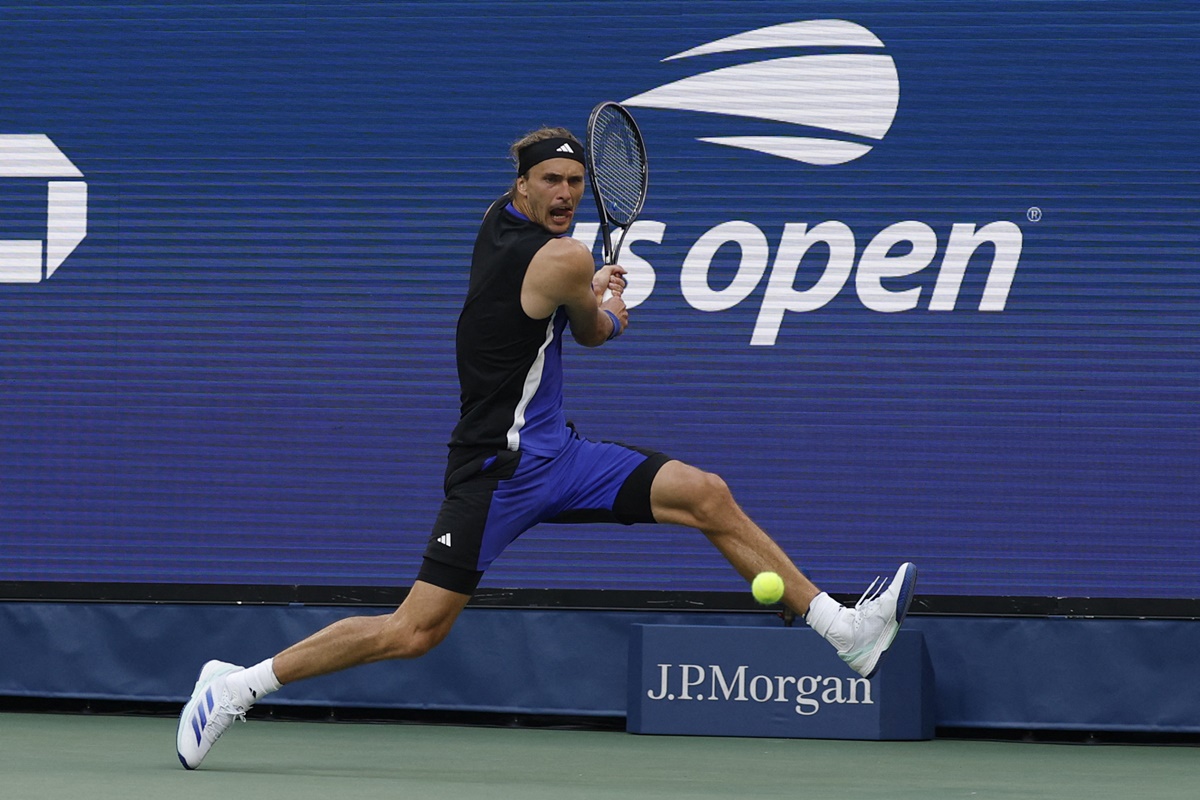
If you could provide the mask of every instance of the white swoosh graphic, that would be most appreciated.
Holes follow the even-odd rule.
[[[871,150],[871,146],[844,141],[801,137],[780,137],[759,136],[757,137],[704,137],[700,141],[746,149],[819,166],[829,166],[848,162],[864,155]]]
[[[887,55],[848,53],[777,58],[718,69],[676,81],[622,101],[626,106],[693,111],[782,122],[880,140],[886,135],[894,120],[899,100],[899,81],[894,61]],[[665,61],[719,53],[785,47],[837,47],[880,48],[886,45],[868,29],[849,21],[830,19],[790,22],[732,35],[670,56]],[[871,145],[809,136],[725,136],[700,138],[704,142],[745,149],[820,166],[845,163],[868,153]]]
[[[866,28],[846,20],[808,20],[781,24],[730,36],[669,57],[665,61],[714,53],[777,47],[829,47],[842,46],[865,47],[885,47],[884,43]]]
[[[627,106],[696,111],[778,121],[820,128],[882,140],[891,126],[898,105],[899,83],[894,63],[888,55],[836,54],[789,57],[724,68],[682,79],[625,100]]]

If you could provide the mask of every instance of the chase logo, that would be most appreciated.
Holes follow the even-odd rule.
[[[900,83],[892,57],[868,52],[825,52],[834,49],[878,49],[885,44],[864,27],[844,20],[812,20],[781,24],[737,34],[671,56],[663,61],[734,52],[787,48],[819,49],[818,53],[771,58],[708,71],[652,89],[622,102],[635,107],[692,111],[786,123],[804,127],[803,135],[766,135],[703,137],[700,141],[745,149],[819,166],[842,164],[863,156],[888,133],[897,111]]]
[[[0,283],[36,283],[51,276],[87,235],[87,184],[82,180],[83,174],[49,138],[42,134],[0,134],[0,179],[45,179],[46,213],[45,241],[38,239],[0,239]]]

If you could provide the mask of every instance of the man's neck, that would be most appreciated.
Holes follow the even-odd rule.
[[[525,221],[532,221],[529,216],[517,203],[515,199],[512,199],[507,205],[507,209]]]
[[[532,220],[533,216],[530,208],[528,204],[528,198],[518,193],[514,192],[510,198],[510,202],[514,209],[527,219]]]

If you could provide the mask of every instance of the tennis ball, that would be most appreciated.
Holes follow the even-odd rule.
[[[753,580],[751,588],[753,596],[758,603],[765,605],[777,603],[782,597],[784,593],[784,583],[781,577],[775,572],[764,572],[758,574]]]

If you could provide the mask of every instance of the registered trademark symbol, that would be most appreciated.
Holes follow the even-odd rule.
[[[1038,222],[1042,217],[1042,210],[1038,207],[1034,206],[1029,208],[1027,212],[1027,217],[1030,222]]]

